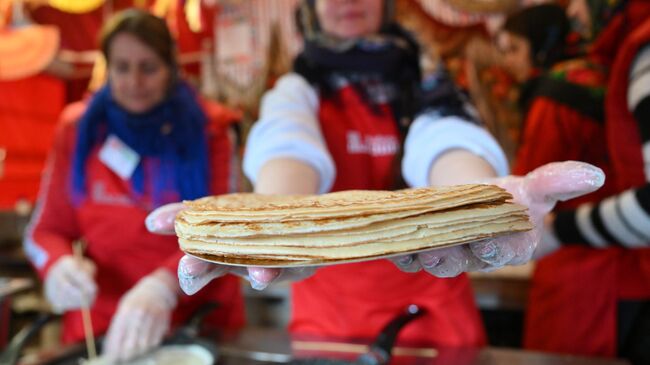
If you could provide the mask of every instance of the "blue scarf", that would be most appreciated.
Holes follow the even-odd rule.
[[[148,186],[151,191],[153,204],[157,206],[168,202],[170,194],[177,193],[181,199],[194,199],[207,195],[209,191],[208,151],[206,132],[206,123],[207,119],[189,86],[183,83],[178,83],[163,102],[148,112],[136,115],[123,110],[112,98],[110,84],[106,85],[95,94],[77,127],[77,140],[74,153],[72,169],[72,184],[76,203],[80,202],[86,192],[86,160],[94,147],[103,143],[108,135],[115,135],[142,157],[156,157],[160,162],[152,176],[148,177],[151,181]],[[145,183],[142,159],[131,176],[130,181],[135,192],[142,196],[145,191]]]

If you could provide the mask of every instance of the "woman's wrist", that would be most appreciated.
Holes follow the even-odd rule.
[[[438,157],[432,164],[429,174],[429,182],[431,186],[452,185],[470,183],[498,176],[493,167],[483,158],[469,151],[461,149],[453,149],[445,152]]]

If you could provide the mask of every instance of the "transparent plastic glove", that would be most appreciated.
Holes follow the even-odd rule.
[[[286,268],[236,267],[209,263],[190,256],[185,255],[179,262],[178,271],[179,282],[182,289],[186,294],[191,295],[197,292],[211,281],[228,273],[240,276],[248,281],[253,289],[262,290],[273,284],[288,281],[299,281],[305,279],[314,274],[316,267]]]
[[[540,241],[533,254],[533,259],[538,260],[557,251],[561,246],[561,242],[557,237],[554,230],[553,225],[555,217],[554,213],[549,213],[544,219],[544,223],[543,227]]]
[[[172,313],[177,304],[178,285],[174,276],[166,270],[161,269],[143,278],[121,298],[116,312],[113,317],[107,333],[103,350],[103,356],[114,362],[127,360],[142,354],[160,344],[164,336],[169,329]]]
[[[398,257],[391,260],[403,271],[414,272],[423,269],[433,275],[440,277],[452,277],[468,271],[491,271],[507,265],[519,265],[529,261],[542,236],[544,229],[543,219],[553,208],[557,201],[563,201],[593,192],[603,185],[605,177],[603,171],[592,165],[583,162],[567,161],[547,164],[533,171],[524,177],[511,176],[483,181],[487,183],[496,184],[510,192],[514,196],[514,201],[528,207],[528,212],[534,226],[533,230],[483,240],[464,245],[424,252],[416,255]]]
[[[178,277],[181,289],[188,295],[194,294],[213,280],[229,273],[242,277],[248,281],[253,289],[262,290],[272,284],[287,281],[300,281],[314,274],[315,268],[311,267],[283,269],[252,267],[239,267],[209,263],[186,255],[180,260],[178,268]],[[174,227],[175,216],[185,207],[182,203],[173,203],[158,208],[148,215],[145,222],[148,230],[153,233],[171,235],[175,234]]]
[[[61,256],[51,267],[45,279],[44,286],[45,296],[52,306],[55,312],[60,313],[70,310],[78,309],[84,306],[91,306],[95,299],[97,292],[97,288],[94,278],[96,268],[93,262],[87,258],[77,259],[71,255]]]

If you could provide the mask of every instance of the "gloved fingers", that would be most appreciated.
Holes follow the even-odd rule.
[[[147,325],[147,315],[141,310],[133,310],[125,312],[130,318],[127,325],[123,327],[124,329],[124,333],[121,337],[123,341],[120,345],[119,354],[117,354],[118,358],[123,361],[132,358],[140,353],[138,336],[139,338],[143,333],[144,326]]]
[[[501,240],[497,239],[487,239],[470,243],[469,247],[474,256],[480,260],[492,266],[501,267],[508,263],[514,258],[516,254],[511,241],[502,237]]]
[[[478,259],[471,251],[467,244],[453,247],[439,249],[428,251],[418,254],[418,259],[423,269],[432,275],[443,278],[450,277],[454,277],[466,271],[475,271],[484,268],[487,264]]]
[[[129,321],[123,320],[123,315],[118,308],[118,311],[112,320],[105,339],[103,349],[103,355],[104,355],[113,362],[121,360],[121,355]]]
[[[245,278],[250,282],[252,288],[256,290],[263,290],[273,283],[277,283],[285,281],[291,281],[291,282],[303,280],[313,275],[317,268],[309,266],[304,267],[288,268],[273,268],[251,267],[247,267],[248,274]]]
[[[167,235],[171,235],[175,234],[174,226],[174,222],[177,214],[185,208],[184,204],[179,202],[180,203],[173,203],[162,206],[156,209],[147,216],[145,220],[145,224],[149,232],[154,233]]]
[[[81,301],[68,295],[66,295],[59,289],[55,289],[53,290],[46,290],[46,297],[48,301],[51,305],[52,309],[55,313],[62,313],[69,310],[78,309],[82,307]]]
[[[181,289],[188,295],[193,295],[206,285],[211,281],[228,273],[230,269],[228,266],[215,264],[203,261],[193,257],[185,255],[180,259],[178,269],[178,278]]]
[[[262,290],[269,286],[273,282],[281,275],[283,269],[272,268],[252,267],[247,268],[248,273],[247,278],[250,283],[251,287],[256,290]]]
[[[495,268],[499,268],[508,265],[521,265],[527,263],[531,259],[539,240],[539,233],[537,229],[531,231],[514,233],[503,236],[487,239],[475,242],[469,244],[470,249],[477,258]]]
[[[508,263],[508,265],[522,265],[530,261],[533,257],[536,248],[540,242],[540,234],[539,230],[534,230],[532,231],[516,233],[509,236],[510,240],[514,241],[513,246],[512,246],[515,252],[515,256]]]
[[[89,297],[79,286],[72,282],[67,280],[61,282],[60,287],[60,292],[59,296],[66,302],[68,306],[74,306],[69,308],[79,308],[83,306],[88,306],[90,301],[94,297]]]
[[[604,172],[599,168],[584,162],[572,161],[566,161],[564,162],[556,162],[547,164],[536,169],[530,173],[525,178],[525,187],[530,197],[532,202],[548,202],[553,204],[558,200],[563,201],[590,193],[598,189],[603,186],[605,179]]]
[[[91,297],[96,293],[97,288],[94,279],[96,268],[95,264],[90,259],[78,259],[71,256],[65,256],[60,259],[51,270],[51,274],[54,281],[59,283],[62,285],[66,283],[87,295]]]
[[[141,355],[149,351],[161,343],[165,333],[167,330],[169,325],[169,321],[163,313],[151,313],[142,315],[142,322],[137,329],[132,330],[132,337],[126,340],[127,345],[123,360],[128,360]]]
[[[131,309],[126,309],[122,306],[118,311],[113,320],[109,329],[104,350],[104,355],[114,361],[120,362],[129,360],[144,353],[153,347],[156,336],[153,332],[160,326],[158,316],[148,313],[143,308]]]
[[[147,346],[146,351],[150,349],[159,345],[162,341],[166,333],[169,328],[169,320],[160,319],[155,322],[153,327],[148,338]]]
[[[151,345],[154,341],[155,336],[154,332],[157,326],[156,321],[153,316],[149,315],[145,315],[142,319],[136,340],[133,353],[138,354],[144,352],[153,346]]]
[[[117,311],[110,325],[106,339],[104,353],[109,358],[122,361],[139,355],[149,350],[154,344],[159,343],[169,324],[171,314],[177,303],[176,293],[177,289],[176,282],[172,274],[165,269],[158,269],[141,280],[121,298]]]
[[[252,288],[258,290],[263,290],[272,283],[282,280],[300,280],[312,275],[316,268],[299,268],[285,269],[253,267],[234,267],[206,262],[187,255],[180,259],[178,270],[179,283],[181,288],[186,294],[191,295],[197,292],[211,281],[228,273],[232,273],[248,280]]]
[[[76,271],[77,272],[67,271],[62,273],[62,281],[64,285],[69,285],[67,289],[70,289],[70,294],[79,296],[80,294],[89,306],[93,302],[97,292],[97,286],[91,273],[95,271],[93,262],[86,262],[78,266],[80,267],[84,267],[88,268]]]
[[[93,303],[96,296],[97,290],[96,284],[92,278],[85,277],[81,272],[76,277],[73,272],[65,271],[60,271],[54,273],[46,279],[45,288],[46,297],[57,312],[73,309],[77,309],[84,306],[89,306]]]
[[[171,319],[169,315],[168,315],[163,318],[159,318],[158,320],[154,322],[154,325],[152,329],[151,334],[149,337],[149,342],[147,343],[147,347],[144,351],[148,351],[152,348],[156,347],[161,344],[164,338],[170,327]]]
[[[81,271],[87,276],[93,279],[96,274],[97,268],[95,264],[91,259],[85,258],[81,259],[75,258],[75,262],[79,269]]]
[[[389,258],[390,261],[398,267],[401,271],[409,273],[414,273],[420,271],[422,268],[420,262],[415,254],[411,254],[409,255],[405,255]]]
[[[154,347],[161,343],[165,334],[169,328],[170,322],[170,312],[167,311],[161,308],[151,308],[143,317],[143,322],[140,328],[139,333],[138,342],[133,353],[133,357],[147,352]]]

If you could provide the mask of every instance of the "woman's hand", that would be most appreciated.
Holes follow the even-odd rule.
[[[262,290],[274,283],[285,281],[296,281],[304,279],[310,276],[315,272],[315,268],[308,267],[302,268],[283,269],[251,267],[238,267],[209,263],[186,255],[180,260],[178,268],[178,277],[181,289],[187,294],[191,295],[197,292],[211,281],[229,273],[239,276],[249,281],[253,289]],[[150,232],[158,234],[174,234],[174,221],[176,216],[184,207],[182,203],[173,203],[161,207],[150,213],[146,219],[146,226]]]
[[[58,313],[91,306],[95,299],[97,292],[97,286],[95,282],[94,277],[96,270],[95,264],[90,260],[86,258],[76,258],[71,255],[66,255],[58,259],[50,268],[45,279],[44,286],[45,296],[52,306],[54,311]]]
[[[415,272],[422,269],[437,277],[452,277],[468,271],[491,271],[507,265],[517,265],[527,263],[531,258],[544,233],[544,218],[553,208],[558,201],[563,201],[593,192],[603,185],[605,178],[602,170],[589,164],[575,161],[549,163],[523,177],[513,176],[492,179],[483,182],[500,186],[512,194],[515,202],[528,207],[529,216],[534,226],[533,230],[488,239],[464,245],[428,251],[415,255],[398,257],[391,260],[402,270],[408,272]]]
[[[178,285],[174,276],[163,268],[142,279],[122,297],[108,330],[102,355],[112,361],[117,362],[125,361],[142,354],[159,345],[170,327],[172,313],[177,304]]]
[[[297,281],[305,279],[314,274],[316,267],[288,268],[237,267],[215,264],[203,261],[187,255],[180,260],[178,270],[178,276],[181,288],[186,294],[191,295],[197,292],[211,281],[228,273],[240,276],[248,281],[253,289],[262,290],[272,284],[287,281]]]

